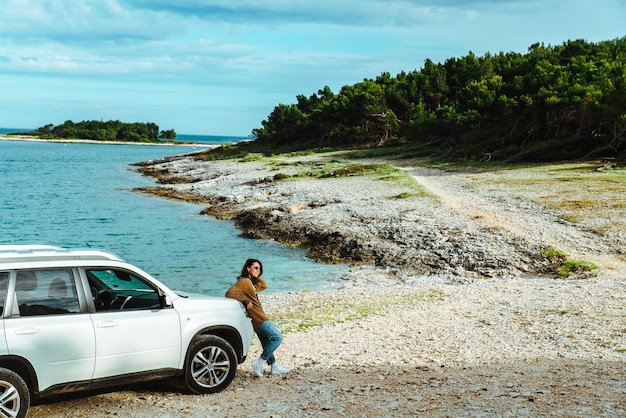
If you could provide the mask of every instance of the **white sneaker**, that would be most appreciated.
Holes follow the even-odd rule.
[[[263,373],[264,361],[262,358],[258,358],[260,359],[252,360],[252,367],[255,374],[259,377],[263,377]]]
[[[285,374],[289,372],[291,370],[277,363],[275,363],[271,365],[271,374]]]

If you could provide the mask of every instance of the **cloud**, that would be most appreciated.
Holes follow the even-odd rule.
[[[26,0],[5,0],[2,10],[4,23],[0,27],[0,36],[19,42],[24,41],[47,40],[67,44],[83,44],[137,40],[161,39],[172,34],[171,19],[162,14],[148,10],[136,10],[125,8],[115,0],[50,0],[46,1]]]
[[[159,0],[3,0],[3,24],[0,28],[0,34],[9,37],[13,34],[19,37],[25,36],[35,38],[40,37],[67,42],[86,42],[102,40],[131,39],[160,39],[164,37],[185,35],[190,26],[226,28],[239,25],[265,27],[276,27],[307,24],[314,25],[340,25],[344,27],[412,27],[445,17],[456,6],[454,2],[447,1],[448,5],[443,7],[439,1],[373,0],[358,0],[298,2],[284,0],[252,1],[187,0],[181,1]]]
[[[35,108],[35,102],[43,103],[35,113],[47,123],[55,119],[77,119],[90,112],[97,119],[129,114],[140,120],[152,120],[151,112],[166,120],[174,117],[202,120],[202,110],[229,106],[233,115],[228,119],[221,111],[219,120],[247,118],[251,130],[280,102],[292,102],[297,94],[311,94],[327,85],[335,91],[342,87],[387,72],[394,74],[419,68],[427,57],[437,62],[472,51],[477,54],[512,50],[522,52],[534,42],[560,43],[570,38],[597,41],[623,34],[624,6],[620,0],[597,0],[592,4],[585,0],[406,0],[319,0],[313,1],[259,0],[3,0],[0,30],[0,91],[14,102],[6,108]],[[17,100],[25,91],[37,100],[25,102]],[[149,117],[139,118],[139,112],[148,112]],[[53,107],[57,114],[45,116]]]
[[[434,10],[440,9],[437,1],[367,0],[345,0],[340,2],[327,0],[300,2],[285,0],[271,0],[262,2],[250,0],[236,1],[209,1],[193,0],[181,2],[158,0],[121,0],[126,6],[138,9],[158,11],[175,15],[195,17],[207,21],[221,21],[235,24],[272,25],[311,24],[338,24],[346,26],[381,26],[394,24],[415,25],[432,15]]]
[[[351,58],[358,62],[360,53],[341,51],[333,45],[349,42],[369,48],[378,41],[370,35],[359,34],[360,29],[382,3],[349,3],[343,7],[353,6],[362,12],[344,14],[328,2],[322,2],[321,8],[293,6],[290,2],[274,1],[260,7],[251,2],[189,1],[185,2],[101,0],[84,1],[50,0],[45,2],[9,0],[3,10],[8,25],[0,26],[0,37],[5,40],[0,63],[0,73],[39,74],[44,73],[59,77],[105,75],[111,78],[131,76],[136,80],[165,77],[185,79],[190,82],[211,79],[223,71],[227,82],[234,70],[244,74],[276,71],[280,68],[309,63],[312,69]],[[297,27],[297,21],[322,22],[326,27]],[[348,15],[358,30],[337,26]],[[286,31],[266,27],[271,20],[287,27]],[[324,38],[323,31],[329,34],[324,46],[318,45]],[[298,40],[290,48],[290,39]],[[386,8],[393,9],[392,2]],[[27,56],[35,59],[23,60]],[[375,36],[380,39],[384,34]]]

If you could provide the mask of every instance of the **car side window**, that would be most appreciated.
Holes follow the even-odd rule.
[[[90,269],[86,271],[97,311],[141,309],[156,309],[161,308],[161,300],[158,290],[139,277],[125,270],[119,269]]]
[[[28,316],[61,314],[80,313],[80,307],[75,284],[74,277],[70,269],[42,269],[40,270],[21,270],[17,272],[15,286],[15,294],[17,302],[19,308],[20,316]]]
[[[6,303],[7,289],[8,288],[9,272],[7,271],[0,271],[0,315],[2,315],[4,311],[4,307]]]

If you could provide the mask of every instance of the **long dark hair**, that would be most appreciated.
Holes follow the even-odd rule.
[[[258,263],[260,267],[260,272],[259,276],[263,274],[263,267],[262,262],[256,259],[250,258],[251,259],[247,259],[242,269],[239,277],[249,277],[247,269],[255,263]]]

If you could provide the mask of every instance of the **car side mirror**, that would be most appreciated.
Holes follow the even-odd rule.
[[[161,294],[159,297],[162,308],[169,308],[173,307],[170,297],[166,294]]]

